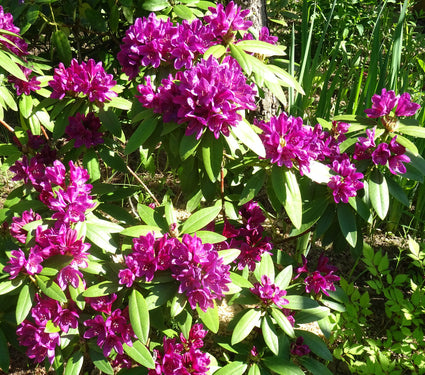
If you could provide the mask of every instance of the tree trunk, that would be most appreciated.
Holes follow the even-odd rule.
[[[267,27],[268,25],[267,17],[266,0],[234,0],[234,3],[238,5],[243,9],[249,9],[251,13],[250,14],[249,18],[253,23],[253,27],[258,33],[262,27]],[[258,111],[258,115],[264,120],[268,120],[277,113],[280,106],[280,104],[274,96],[267,88],[263,88],[264,92],[264,98],[261,100]]]

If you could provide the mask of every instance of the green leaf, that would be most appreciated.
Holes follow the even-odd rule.
[[[203,243],[207,243],[214,244],[226,241],[226,237],[220,234],[214,232],[208,231],[200,230],[196,232],[197,237],[200,238]]]
[[[257,133],[253,129],[249,123],[244,119],[239,122],[236,126],[231,128],[231,131],[242,143],[259,156],[264,158],[266,154],[265,155],[265,150],[264,145]]]
[[[168,1],[164,0],[148,0],[143,2],[143,8],[148,11],[155,12],[160,11],[166,8],[166,7],[170,6],[170,3]]]
[[[16,63],[10,58],[8,53],[2,50],[0,50],[0,67],[7,71],[8,72],[13,76],[22,80],[26,82],[27,80],[26,76],[25,75],[22,71],[18,64]]]
[[[25,118],[29,118],[32,112],[33,106],[33,101],[31,96],[26,95],[22,95],[19,100],[18,104],[19,106],[20,114]],[[38,132],[37,133],[33,135],[40,135],[39,126],[38,129],[39,130],[35,129],[33,130]]]
[[[8,293],[19,287],[22,284],[23,280],[22,278],[17,279],[2,281],[4,282],[0,282],[0,295],[3,295]]]
[[[287,318],[283,313],[281,310],[274,308],[271,309],[271,314],[276,321],[277,323],[286,334],[291,337],[295,337],[295,333],[293,328],[291,324]]]
[[[70,283],[68,286],[71,298],[76,304],[80,310],[84,310],[85,306],[85,300],[82,296],[82,294],[85,290],[85,287],[80,277],[77,274],[78,280],[79,278],[79,283],[77,288],[74,288]]]
[[[252,68],[250,63],[248,61],[246,52],[245,52],[239,47],[238,46],[231,43],[229,45],[231,53],[231,56],[236,59],[240,66],[247,76],[250,76],[252,72]]]
[[[221,205],[217,205],[212,207],[208,207],[200,210],[191,215],[183,224],[181,228],[181,234],[188,233],[193,233],[203,228],[208,224],[212,222],[217,216],[221,210]]]
[[[279,374],[284,375],[304,375],[304,371],[303,371],[297,366],[293,363],[280,357],[265,357],[262,361],[265,366],[269,369]]]
[[[274,281],[274,284],[278,286],[281,290],[286,290],[288,286],[292,280],[293,269],[292,265],[289,265],[283,269],[276,277]]]
[[[190,156],[194,155],[195,151],[200,143],[202,138],[198,139],[197,140],[194,134],[189,136],[185,135],[183,136],[179,146],[179,153],[182,160],[182,161],[186,160]]]
[[[135,341],[131,347],[125,344],[123,346],[125,353],[138,363],[148,368],[153,369],[155,368],[155,363],[153,358],[151,354],[144,344],[140,341]]]
[[[289,302],[289,304],[284,307],[290,309],[295,310],[301,310],[315,308],[319,306],[319,304],[314,300],[308,297],[297,295],[286,295],[285,297]]]
[[[261,258],[261,261],[259,265],[255,268],[254,273],[255,276],[258,281],[261,281],[261,276],[266,275],[270,278],[272,282],[274,282],[275,274],[274,264],[272,258],[269,253],[264,253]]]
[[[14,111],[17,111],[18,109],[16,102],[13,97],[9,90],[4,86],[1,86],[0,89],[0,97],[5,103],[8,107]]]
[[[83,365],[84,360],[84,356],[82,352],[81,351],[77,351],[72,354],[72,355],[66,364],[64,375],[74,375],[79,374]]]
[[[277,45],[273,45],[269,43],[257,40],[243,40],[239,42],[236,45],[246,52],[250,52],[259,54],[267,56],[282,55],[286,54],[283,47]]]
[[[71,62],[72,56],[71,47],[67,36],[64,32],[63,30],[57,30],[52,34],[51,41],[53,45],[56,49],[59,59],[65,66],[69,66]]]
[[[97,155],[93,148],[89,148],[84,155],[83,160],[83,164],[85,168],[86,168],[88,172],[90,177],[90,181],[93,182],[100,179],[101,177],[100,167]]]
[[[114,371],[111,365],[107,359],[103,356],[103,353],[96,350],[90,347],[89,350],[89,354],[90,358],[95,366],[103,373],[110,375],[114,375]]]
[[[216,304],[214,301],[214,308],[208,308],[205,312],[199,308],[199,306],[196,307],[196,310],[199,316],[199,317],[208,329],[212,331],[213,333],[217,333],[219,328],[219,318],[218,309]]]
[[[158,122],[158,118],[148,118],[141,123],[136,130],[131,136],[126,146],[124,153],[127,155],[138,149],[149,137],[154,131]]]
[[[114,4],[111,8],[109,18],[109,26],[110,30],[112,33],[116,33],[118,29],[119,23],[119,19],[120,15],[119,10],[117,4]]]
[[[100,119],[103,126],[104,127],[115,136],[120,137],[121,135],[121,123],[118,117],[112,109],[107,109],[109,110],[105,111],[101,109],[98,114],[99,118]],[[115,4],[114,7],[116,6]]]
[[[256,363],[252,363],[250,366],[248,373],[248,375],[261,375],[261,371],[259,367]]]
[[[368,181],[369,195],[372,206],[375,210],[378,216],[383,220],[384,220],[388,212],[389,206],[389,191],[387,183],[385,178],[379,170],[375,169],[372,172]]]
[[[355,215],[348,204],[340,203],[337,207],[337,212],[338,220],[342,233],[344,237],[351,247],[355,248],[357,241],[357,228]]]
[[[10,363],[10,359],[8,345],[8,341],[2,330],[0,328],[0,369],[4,371],[2,372],[8,373]]]
[[[190,20],[195,17],[194,16],[193,11],[192,13],[191,9],[184,5],[180,4],[173,6],[173,10],[176,15],[182,19],[189,20]]]
[[[67,302],[68,300],[65,294],[61,289],[57,283],[47,277],[40,275],[35,275],[36,281],[37,279],[37,284],[38,286],[45,295],[51,298],[60,302]]]
[[[302,324],[309,323],[321,320],[325,317],[329,316],[330,312],[329,308],[328,308],[324,306],[320,306],[315,308],[302,310],[296,313],[295,318],[297,324]]]
[[[129,312],[130,322],[135,334],[141,342],[146,344],[149,338],[149,331],[150,327],[149,312],[146,302],[142,294],[134,288],[129,298]]]
[[[296,228],[300,227],[302,223],[302,201],[300,189],[295,175],[293,171],[288,169],[279,167],[274,165],[272,169],[272,173],[271,175],[273,188],[276,195],[282,205],[283,205],[288,216]]]
[[[320,337],[316,335],[311,332],[302,330],[297,330],[296,333],[304,338],[304,343],[308,345],[312,352],[322,358],[328,361],[332,361],[333,357],[326,344]]]
[[[268,314],[267,314],[263,317],[261,326],[263,338],[266,344],[273,353],[277,356],[279,353],[279,342],[277,333],[273,323],[271,319]]]
[[[244,187],[240,196],[239,205],[243,205],[254,199],[256,197],[263,186],[265,179],[266,175],[266,171],[264,169],[260,169],[254,173],[248,180]]]
[[[228,364],[221,368],[215,372],[214,371],[214,375],[242,375],[245,371],[247,369],[248,365],[242,362],[236,361]]]
[[[398,132],[402,133],[402,134],[420,138],[425,138],[425,127],[406,125],[399,125],[396,130]]]
[[[95,297],[106,296],[117,292],[118,288],[117,284],[111,281],[106,280],[99,283],[91,286],[81,294],[85,297]]]
[[[231,340],[231,345],[234,345],[240,342],[248,336],[254,328],[254,327],[259,325],[261,316],[261,310],[255,309],[249,309],[242,317],[238,322],[234,328]]]
[[[229,264],[231,263],[240,255],[241,251],[240,249],[224,249],[226,250],[222,250],[218,251],[218,256],[223,259],[223,263],[225,264]]]
[[[309,371],[313,374],[316,375],[333,375],[333,373],[322,363],[312,358],[305,356],[299,358],[300,363]]]
[[[232,272],[230,272],[230,277],[233,283],[240,287],[247,288],[252,288],[253,286],[253,284],[246,278],[236,273]]]
[[[120,234],[125,236],[134,237],[146,236],[149,233],[153,232],[156,234],[161,234],[162,232],[161,228],[157,227],[158,226],[142,225],[134,225],[136,226],[129,227],[123,230]]]
[[[115,97],[110,100],[111,101],[105,102],[105,109],[108,109],[108,107],[112,107],[126,111],[128,111],[131,109],[132,103],[132,102],[124,98],[120,97]]]
[[[86,234],[87,238],[100,248],[106,251],[111,253],[115,253],[117,249],[117,245],[113,240],[110,233],[118,233],[122,231],[123,227],[115,223],[100,219],[93,215],[88,215],[86,223]]]
[[[311,160],[309,167],[309,171],[303,173],[313,181],[320,184],[327,184],[329,181],[332,175],[330,172],[330,168],[322,163],[321,163],[314,160],[312,162]]]
[[[171,317],[174,318],[181,313],[186,305],[187,301],[185,295],[183,294],[178,294],[176,295],[175,295],[171,303],[170,312]]]
[[[208,176],[213,183],[220,179],[220,175],[223,158],[223,148],[221,136],[218,140],[214,136],[212,132],[207,132],[202,138],[201,148],[202,152],[202,158],[204,166]]]
[[[225,54],[226,51],[226,47],[220,44],[218,45],[214,45],[212,46],[204,53],[203,58],[206,60],[208,60],[209,56],[213,55],[214,57],[218,59]]]
[[[18,300],[16,306],[15,314],[16,320],[17,325],[21,324],[25,319],[30,311],[31,310],[35,292],[32,284],[25,284],[22,288],[19,294]]]

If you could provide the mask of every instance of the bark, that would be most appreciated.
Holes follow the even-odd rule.
[[[253,27],[258,33],[263,26],[268,27],[266,0],[234,0],[234,3],[238,5],[243,9],[248,9],[251,11],[250,15],[250,19],[253,23]],[[258,114],[263,120],[269,120],[273,116],[277,114],[280,104],[271,92],[267,89],[263,87],[264,93],[264,98],[260,101],[259,105]]]

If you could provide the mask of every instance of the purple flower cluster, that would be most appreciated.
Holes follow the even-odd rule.
[[[392,174],[402,174],[406,172],[406,166],[402,163],[409,163],[410,159],[406,154],[405,156],[406,149],[396,141],[397,136],[394,136],[389,143],[382,142],[377,145],[375,143],[375,132],[376,128],[366,130],[366,137],[359,137],[355,147],[353,158],[359,160],[371,159],[375,165],[386,165],[388,162],[388,168]]]
[[[174,77],[170,75],[167,79],[163,79],[160,87],[155,90],[148,76],[145,85],[139,85],[138,90],[141,95],[137,97],[144,107],[153,109],[155,113],[162,114],[164,122],[174,121],[180,124],[187,123],[186,135],[195,134],[198,140],[206,127],[213,132],[217,140],[221,133],[228,137],[230,127],[235,126],[243,119],[239,111],[245,109],[255,109],[255,89],[246,82],[246,78],[236,60],[227,56],[221,63],[212,55],[206,60],[202,60],[190,69],[177,72]]]
[[[313,292],[317,295],[323,292],[325,295],[329,296],[328,290],[335,291],[334,282],[340,281],[340,277],[333,273],[337,271],[336,267],[328,264],[329,259],[322,254],[319,258],[316,270],[312,272],[308,270],[307,264],[307,260],[303,255],[302,258],[303,265],[297,269],[297,275],[295,279],[299,277],[301,274],[306,273],[307,275],[304,280],[306,292],[311,293]]]
[[[4,13],[3,7],[0,4],[0,29],[16,34],[18,36],[0,33],[2,37],[0,39],[0,45],[18,56],[22,57],[28,54],[27,50],[28,46],[26,42],[19,35],[21,30],[13,24],[13,18],[12,14],[8,13]]]
[[[102,133],[98,131],[101,126],[100,120],[92,111],[86,115],[78,113],[73,117],[69,117],[69,124],[65,130],[66,133],[70,138],[75,140],[74,146],[77,148],[83,146],[87,148],[98,145],[103,143]]]
[[[53,161],[53,166],[47,166],[37,157],[32,157],[29,162],[25,154],[23,159],[15,163],[9,170],[15,173],[13,180],[17,181],[22,180],[26,183],[30,182],[33,186],[40,194],[39,198],[50,209],[56,212],[51,216],[60,223],[74,223],[85,220],[85,212],[95,206],[90,193],[93,186],[86,183],[89,178],[88,172],[83,168],[74,165],[72,161],[69,162],[69,175],[67,179],[65,166],[58,160]]]
[[[146,281],[151,281],[156,271],[170,270],[173,278],[180,282],[179,293],[185,293],[191,307],[195,309],[197,305],[204,311],[214,306],[214,299],[219,299],[223,297],[223,292],[228,290],[227,284],[231,282],[229,270],[230,266],[223,264],[223,259],[218,257],[218,253],[211,244],[203,244],[197,236],[184,235],[181,242],[175,238],[170,238],[166,235],[158,239],[155,239],[153,232],[133,240],[132,252],[125,257],[126,268],[119,271],[119,283],[131,287],[137,278]]]
[[[343,202],[348,203],[350,197],[356,196],[357,191],[363,188],[364,184],[359,180],[364,177],[362,173],[358,172],[355,165],[351,163],[347,155],[339,160],[335,159],[330,166],[332,171],[336,172],[336,175],[331,176],[330,180],[327,185],[328,187],[332,189],[335,203]]]
[[[281,290],[277,285],[275,285],[267,275],[261,275],[261,283],[255,283],[253,287],[249,290],[261,299],[263,308],[267,308],[274,304],[283,310],[284,306],[290,302],[283,297],[287,294],[285,290]]]
[[[84,243],[78,238],[77,231],[64,224],[56,227],[45,229],[40,225],[36,228],[34,240],[35,245],[30,248],[27,256],[21,249],[12,251],[8,264],[3,268],[4,272],[10,273],[10,279],[16,278],[21,272],[30,275],[39,273],[43,270],[42,262],[51,257],[57,255],[69,256],[69,264],[62,268],[57,275],[57,281],[61,289],[65,290],[70,283],[76,289],[83,278],[83,276],[79,269],[88,267],[87,254],[91,244]],[[11,234],[21,242],[25,239],[22,227],[18,232],[15,230],[11,230]],[[27,217],[33,214],[27,211],[22,214]],[[20,221],[15,218],[15,222],[23,223],[23,220]]]
[[[71,64],[67,69],[62,63],[59,63],[59,67],[54,70],[53,80],[49,81],[49,85],[53,90],[50,98],[63,99],[65,96],[78,97],[82,94],[85,98],[86,96],[90,102],[94,102],[98,104],[117,96],[117,93],[111,90],[116,84],[111,74],[107,74],[104,69],[101,62],[96,63],[92,58],[85,62],[79,64],[76,59],[72,59]]]
[[[118,308],[113,311],[105,317],[104,315],[96,315],[93,319],[89,319],[83,322],[84,326],[89,328],[84,332],[83,337],[86,339],[97,338],[97,345],[103,349],[103,353],[106,358],[110,355],[113,349],[118,354],[122,356],[124,353],[123,344],[127,344],[129,347],[133,345],[132,340],[137,338],[133,331],[133,330],[129,321],[128,308],[122,310]]]
[[[291,343],[290,349],[290,353],[293,355],[298,356],[303,356],[309,354],[311,351],[308,345],[304,344],[304,338],[300,335],[296,340],[295,342]]]
[[[323,143],[320,137],[322,134],[320,127],[313,128],[303,125],[303,121],[301,117],[292,117],[283,112],[277,117],[274,116],[267,122],[255,120],[254,124],[264,131],[259,135],[266,149],[266,158],[280,167],[284,166],[288,168],[298,167],[301,175],[310,170],[309,166],[312,160],[317,160],[322,153]]]
[[[55,355],[55,348],[60,345],[60,336],[61,332],[67,333],[70,328],[77,329],[79,315],[76,308],[73,303],[68,303],[65,308],[57,301],[47,297],[42,297],[36,293],[35,300],[37,304],[30,310],[34,323],[27,319],[22,322],[17,329],[18,341],[22,346],[28,347],[26,353],[28,357],[39,363],[43,361],[47,357],[52,365]],[[49,322],[53,324],[58,329],[46,329]]]
[[[239,249],[241,251],[239,256],[235,261],[239,270],[243,270],[247,266],[250,271],[255,270],[256,266],[261,260],[262,255],[265,253],[270,253],[272,246],[269,238],[263,236],[264,229],[262,225],[264,223],[265,219],[261,209],[256,202],[252,201],[244,205],[239,212],[242,218],[243,226],[240,228],[236,228],[226,220],[223,231],[223,235],[230,240],[219,244],[216,246],[222,249],[229,248]]]
[[[8,76],[8,81],[14,84],[15,89],[18,96],[23,94],[27,95],[31,95],[31,91],[36,91],[40,89],[40,81],[35,77],[34,76],[30,78],[32,71],[31,69],[21,66],[21,70],[22,70],[27,80],[25,81],[18,78],[14,76]]]
[[[370,118],[376,118],[385,117],[389,115],[395,115],[396,117],[407,116],[412,116],[416,114],[420,107],[420,105],[411,101],[411,97],[409,93],[405,93],[396,96],[393,90],[388,91],[384,88],[383,88],[380,95],[376,94],[372,96],[372,108],[366,109],[365,111],[366,115]]]
[[[152,67],[156,69],[162,65],[172,65],[176,70],[192,68],[199,56],[205,53],[209,47],[222,43],[226,45],[235,39],[236,30],[246,31],[253,23],[245,18],[250,14],[250,10],[243,10],[232,1],[225,7],[221,4],[209,8],[209,13],[202,20],[196,19],[190,22],[183,20],[181,24],[174,25],[169,19],[165,20],[158,18],[153,12],[146,18],[137,18],[132,26],[127,30],[117,57],[125,73],[132,79],[138,76],[140,67]],[[260,33],[260,40],[275,44],[278,38],[270,36],[267,28],[263,28]],[[248,39],[247,35],[252,35],[246,32],[243,39]]]
[[[210,28],[203,25],[201,20],[197,19],[190,23],[185,20],[180,24],[175,26],[170,20],[164,20],[156,17],[155,13],[151,13],[147,18],[137,18],[132,26],[126,31],[126,35],[123,39],[120,52],[118,53],[117,58],[123,68],[123,72],[127,74],[131,79],[137,77],[141,66],[151,66],[156,69],[162,64],[169,64],[170,61],[174,61],[174,68],[178,70],[184,67],[188,69],[192,67],[194,61],[198,56],[203,54],[211,45],[213,35]]]
[[[163,337],[163,347],[161,353],[158,349],[154,349],[154,355],[156,363],[155,369],[149,370],[148,375],[173,375],[177,374],[182,375],[205,375],[209,370],[210,359],[208,355],[200,350],[204,344],[203,340],[207,333],[201,324],[196,324],[192,326],[187,339],[180,333],[180,342],[174,339]]]

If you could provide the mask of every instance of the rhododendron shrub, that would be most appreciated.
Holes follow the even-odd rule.
[[[340,277],[331,249],[316,257],[310,242],[320,239],[325,243],[337,242],[355,248],[361,246],[361,230],[374,214],[384,220],[390,193],[404,200],[399,180],[424,173],[423,163],[408,136],[424,136],[423,131],[406,118],[414,116],[420,107],[409,94],[384,89],[374,96],[365,117],[345,116],[308,125],[303,118],[292,116],[286,105],[287,87],[302,92],[297,80],[284,70],[280,61],[286,50],[267,28],[253,31],[250,11],[230,2],[226,5],[201,2],[166,3],[153,1],[128,7],[111,1],[98,14],[108,15],[116,50],[105,51],[107,59],[82,55],[86,44],[75,44],[76,34],[69,38],[59,26],[52,36],[54,64],[38,64],[11,15],[0,6],[0,71],[2,79],[0,123],[13,133],[9,144],[0,144],[0,155],[14,185],[1,210],[0,295],[0,351],[5,354],[16,342],[30,359],[60,373],[79,374],[82,368],[96,367],[104,373],[181,374],[302,373],[313,368],[323,369],[332,358],[325,341],[332,335],[329,317],[333,309],[344,311],[344,295],[338,284]],[[282,104],[276,115],[266,118],[257,112],[258,104],[269,89]],[[18,112],[19,121],[14,129],[4,120],[3,109]],[[305,331],[306,324],[317,323],[322,332],[318,335]],[[109,33],[100,32],[99,45],[105,46]],[[8,362],[1,355],[0,369],[7,372]]]

